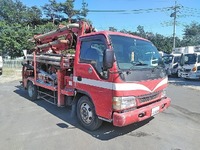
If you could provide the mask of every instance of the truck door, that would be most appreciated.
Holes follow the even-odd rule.
[[[76,88],[90,97],[95,107],[96,113],[97,115],[102,117],[105,118],[110,119],[112,114],[112,83],[111,81],[109,82],[108,72],[103,70],[103,56],[104,52],[107,48],[106,39],[103,35],[94,35],[96,36],[84,37],[86,38],[81,38],[79,42],[80,52],[79,56],[76,55],[75,67],[74,76],[74,80]],[[77,50],[78,51],[79,47]]]

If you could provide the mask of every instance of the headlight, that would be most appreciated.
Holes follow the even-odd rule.
[[[129,108],[137,106],[136,105],[136,98],[131,96],[132,97],[113,97],[113,109],[116,110],[123,110]]]

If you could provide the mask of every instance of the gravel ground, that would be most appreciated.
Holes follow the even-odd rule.
[[[1,75],[0,76],[0,84],[3,83],[9,82],[13,81],[18,80],[20,81],[22,77],[21,76],[21,69],[20,68],[16,69],[12,68],[14,69],[10,68],[6,68],[3,70],[3,74]]]
[[[13,81],[6,83],[0,83],[0,98],[1,102],[0,109],[0,150],[53,150],[57,149],[62,150],[77,150],[81,149],[94,150],[131,150],[135,149],[144,150],[198,150],[200,146],[200,108],[199,110],[200,103],[199,99],[200,95],[199,91],[189,89],[189,88],[181,86],[182,84],[189,83],[184,81],[180,82],[172,82],[176,79],[170,79],[170,84],[167,90],[167,94],[172,100],[171,106],[165,111],[148,120],[130,125],[123,128],[115,127],[110,123],[104,122],[102,126],[96,131],[90,132],[81,127],[76,117],[69,107],[64,107],[60,108],[43,100],[31,101],[28,99],[27,92],[20,85],[18,81]],[[197,82],[191,82],[194,86]]]

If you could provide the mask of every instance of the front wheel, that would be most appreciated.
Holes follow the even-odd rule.
[[[28,95],[31,100],[31,101],[35,101],[36,100],[38,95],[37,86],[33,85],[34,84],[30,81],[29,80],[27,87]]]
[[[82,96],[79,100],[77,104],[77,116],[79,121],[83,127],[87,129],[92,131],[97,129],[101,126],[102,122],[103,121],[99,119],[95,112],[95,109],[93,104],[90,100],[89,97],[85,96]]]

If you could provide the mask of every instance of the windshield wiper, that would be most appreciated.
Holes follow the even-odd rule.
[[[135,66],[145,66],[149,65],[140,61],[134,61],[130,63],[134,64],[132,65]]]

